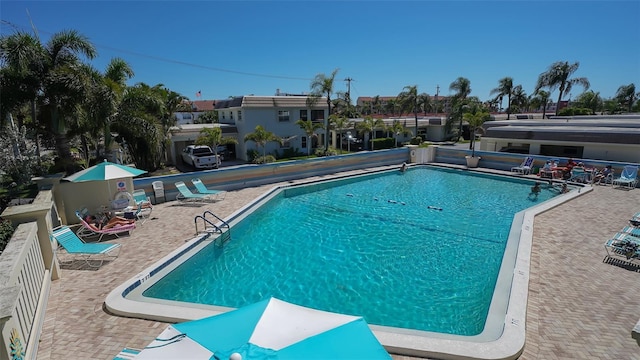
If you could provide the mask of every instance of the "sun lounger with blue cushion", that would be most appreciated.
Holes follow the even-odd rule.
[[[61,264],[67,264],[72,262],[77,259],[84,260],[88,266],[95,267],[100,267],[104,261],[116,259],[119,254],[121,244],[91,243],[85,243],[67,226],[62,226],[53,230],[51,235],[62,248],[65,252],[57,251],[56,254]]]
[[[206,194],[215,196],[215,200],[219,201],[223,200],[226,195],[226,191],[222,190],[214,190],[208,189],[202,181],[198,178],[195,178],[191,180],[191,181],[196,188],[197,192],[201,194]]]
[[[524,160],[521,165],[514,167],[511,168],[511,171],[526,175],[529,174],[532,168],[534,162],[534,158],[530,156],[529,156],[524,159]]]

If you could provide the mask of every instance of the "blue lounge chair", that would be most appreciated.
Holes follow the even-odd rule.
[[[630,165],[626,165],[623,169],[620,177],[613,180],[613,185],[618,185],[621,187],[627,186],[631,189],[635,188],[637,184],[638,180],[637,176],[638,174],[638,166]]]
[[[140,352],[140,350],[128,348],[124,348],[121,352],[112,359],[115,360],[126,360],[135,359],[136,357]]]
[[[62,226],[53,230],[51,234],[52,239],[55,239],[64,252],[56,251],[57,258],[61,264],[68,264],[77,259],[85,261],[88,266],[98,268],[102,265],[104,261],[116,259],[119,254],[121,244],[85,243],[67,226]],[[96,261],[96,264],[91,263]]]
[[[220,201],[223,200],[226,195],[226,191],[222,190],[213,190],[207,189],[203,182],[198,178],[195,178],[191,180],[191,181],[196,188],[197,192],[201,194],[205,194],[212,195],[214,196],[216,201]]]
[[[133,191],[132,195],[136,205],[135,217],[140,220],[142,225],[148,219],[149,219],[153,210],[153,206],[149,197],[146,196],[146,192],[142,189],[138,189]]]
[[[200,202],[207,201],[211,202],[216,200],[212,195],[206,194],[194,193],[188,188],[184,182],[180,181],[175,183],[176,189],[180,192],[175,199],[182,202]]]
[[[514,167],[511,168],[511,171],[526,175],[529,174],[532,168],[534,162],[534,158],[529,156],[524,159],[524,160],[521,165]]]
[[[605,248],[607,252],[607,257],[614,258],[620,258],[627,261],[627,262],[640,261],[640,238],[626,233],[616,233],[614,237],[605,243]]]

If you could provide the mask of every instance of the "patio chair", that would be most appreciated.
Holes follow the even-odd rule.
[[[640,261],[640,237],[633,236],[629,234],[621,233],[616,233],[614,237],[605,243],[605,248],[607,252],[607,257],[614,258],[620,258],[629,262]]]
[[[224,199],[226,195],[226,191],[222,190],[213,190],[207,189],[203,182],[198,178],[195,178],[191,180],[191,181],[196,188],[197,192],[201,194],[207,194],[212,195],[214,196],[216,201],[220,201]]]
[[[97,268],[101,267],[104,261],[116,259],[119,253],[122,244],[85,243],[67,226],[63,226],[53,229],[51,235],[52,239],[55,239],[64,252],[56,251],[56,255],[60,264],[69,264],[78,259],[84,261],[88,266]],[[96,264],[91,263],[96,261]]]
[[[526,175],[529,174],[532,168],[534,162],[534,158],[529,156],[524,159],[524,160],[521,164],[521,165],[514,167],[511,168],[511,172],[515,172]]]
[[[588,183],[590,178],[591,174],[584,169],[585,168],[576,167],[572,169],[571,168],[570,176],[568,180],[569,181],[583,183]]]
[[[125,225],[117,225],[113,227],[105,229],[100,229],[94,225],[87,222],[80,211],[76,211],[76,215],[81,222],[81,226],[76,232],[77,236],[82,239],[95,236],[99,236],[98,241],[101,241],[104,235],[114,235],[118,238],[120,234],[125,233],[130,234],[136,227],[135,222]]]
[[[193,193],[186,185],[184,182],[180,181],[175,183],[175,186],[179,193],[176,197],[176,200],[183,202],[212,202],[216,200],[212,195],[208,194]]]
[[[145,221],[150,218],[151,214],[153,210],[153,206],[149,197],[146,196],[146,192],[142,189],[138,189],[133,191],[132,195],[135,202],[137,210],[136,209],[135,215],[138,220],[141,220],[141,224],[144,224]]]
[[[618,185],[621,187],[627,187],[631,189],[635,188],[637,184],[638,180],[637,176],[638,172],[638,166],[632,165],[628,165],[623,168],[621,175],[617,178],[613,180],[613,185]]]
[[[128,360],[135,359],[136,357],[141,351],[137,349],[128,348],[124,347],[120,352],[120,353],[113,358],[113,360]]]
[[[637,237],[640,239],[640,228],[632,226],[626,226],[619,232],[625,234],[626,234]]]

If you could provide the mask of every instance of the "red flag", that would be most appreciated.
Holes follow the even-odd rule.
[[[196,97],[199,98],[201,97],[201,91],[199,91],[196,93]]]

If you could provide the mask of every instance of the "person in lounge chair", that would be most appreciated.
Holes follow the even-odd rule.
[[[604,169],[598,172],[597,173],[594,178],[594,183],[599,184],[604,180],[606,183],[606,179],[612,172],[612,166],[610,165],[606,165]]]
[[[128,225],[136,221],[132,219],[127,219],[123,217],[117,216],[110,218],[106,216],[101,216],[99,217],[88,215],[85,217],[85,221],[89,224],[95,226],[99,230],[103,230],[111,228],[118,226]]]

